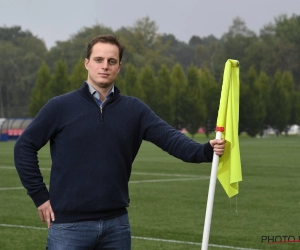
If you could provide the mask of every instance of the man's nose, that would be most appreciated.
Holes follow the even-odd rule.
[[[107,69],[109,64],[108,65],[108,60],[103,60],[102,63],[102,68],[103,68]]]

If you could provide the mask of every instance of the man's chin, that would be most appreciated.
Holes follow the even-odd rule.
[[[93,84],[91,85],[95,85],[95,87],[102,88],[108,88],[112,86],[113,85],[113,81],[112,83],[111,79],[88,79],[88,83]]]
[[[102,88],[108,88],[112,86],[113,84],[113,82],[108,82],[110,81],[106,82],[102,81],[100,82],[98,82],[97,85]]]

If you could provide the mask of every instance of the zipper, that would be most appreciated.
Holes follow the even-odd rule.
[[[104,107],[105,106],[111,102],[114,98],[112,97],[108,99],[103,102],[101,106],[99,106],[100,108],[100,117],[101,121],[104,121],[103,115],[103,111]]]

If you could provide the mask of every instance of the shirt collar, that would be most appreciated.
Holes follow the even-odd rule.
[[[89,90],[92,96],[93,95],[95,98],[100,99],[100,95],[99,94],[91,85],[86,82],[88,84]],[[114,85],[113,85],[109,92],[107,96],[109,96],[111,93],[113,96],[114,92]]]

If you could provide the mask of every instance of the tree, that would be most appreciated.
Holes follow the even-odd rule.
[[[292,108],[293,106],[292,115],[293,113],[291,125],[294,124],[298,124],[299,126],[300,122],[300,91],[298,88],[298,90],[294,92],[293,97],[293,104]]]
[[[71,90],[77,89],[82,86],[83,82],[87,79],[87,71],[84,65],[84,60],[81,58],[80,58],[77,63],[74,67],[74,68],[71,75],[70,76],[70,84],[68,88],[70,92]]]
[[[288,124],[290,116],[289,111],[290,107],[286,104],[290,102],[290,97],[289,93],[282,82],[282,74],[280,70],[278,70],[275,74],[273,82],[271,88],[271,93],[270,93],[272,98],[268,111],[268,115],[270,123],[271,126],[281,132],[285,130]]]
[[[30,94],[37,77],[37,72],[41,64],[45,57],[47,50],[43,41],[35,36],[29,31],[22,31],[21,26],[14,26],[12,27],[0,27],[0,52],[1,56],[0,67],[0,73],[1,103],[3,108],[2,111],[6,117],[25,117],[29,115],[29,111],[28,107]]]
[[[240,120],[249,136],[253,137],[260,133],[263,129],[266,113],[265,104],[263,98],[263,89],[260,81],[259,82],[255,68],[253,66],[248,70],[247,77],[247,83],[241,85],[241,93]]]
[[[300,39],[299,33],[300,29],[300,20],[299,16],[294,15],[289,19],[285,14],[276,18],[275,19],[275,24],[270,24],[266,26],[261,30],[261,34],[260,36],[261,40],[259,49],[254,47],[250,53],[253,52],[260,55],[260,60],[256,61],[263,67],[261,69],[269,75],[274,75],[277,69],[283,71],[288,71],[292,73],[294,79],[297,85],[300,81],[300,75],[299,71],[300,61],[300,49],[299,45]]]
[[[261,89],[262,97],[264,108],[265,115],[264,124],[264,128],[267,128],[270,124],[267,113],[269,109],[269,107],[271,103],[271,83],[270,79],[264,71],[261,71],[257,79],[257,83],[258,82]]]
[[[125,91],[127,95],[136,97],[142,99],[140,100],[144,100],[145,99],[143,90],[141,84],[138,80],[138,77],[136,69],[133,65],[129,64],[127,64],[125,68],[125,74],[124,79]]]
[[[210,72],[216,77],[220,77],[222,68],[221,67],[220,68],[221,64],[217,62],[223,59],[221,56],[222,52],[222,45],[220,41],[215,37],[211,34],[210,36],[202,38],[200,43],[196,46],[195,47],[195,65],[202,68],[206,68],[210,69]],[[191,42],[193,40],[190,40],[190,44]]]
[[[156,79],[153,71],[151,67],[149,66],[145,66],[147,67],[142,68],[140,75],[139,73],[138,81],[139,83],[142,87],[144,95],[142,100],[153,110],[156,111],[157,109],[157,104],[156,99],[157,101],[157,96],[155,95],[156,91]]]
[[[137,53],[145,54],[146,53],[150,50],[156,49],[155,48],[155,47],[158,41],[158,37],[157,30],[158,32],[158,27],[154,20],[152,22],[148,16],[137,20],[134,24],[130,29],[133,34],[134,38],[132,42],[134,47],[135,47]]]
[[[202,66],[210,68],[211,71],[215,73],[216,73],[215,64],[218,54],[220,51],[220,47],[221,47],[220,43],[216,42],[205,45],[199,45],[196,50],[196,55],[200,56],[199,57],[199,66]]]
[[[193,35],[190,39],[188,44],[191,46],[197,46],[201,44],[203,44],[203,43],[202,39],[198,36]]]
[[[174,105],[176,100],[174,100],[174,92],[172,80],[171,75],[168,69],[165,65],[162,65],[160,71],[158,72],[157,81],[156,93],[154,94],[159,98],[156,98],[157,106],[156,114],[170,124],[173,125],[174,121],[174,115],[175,117],[174,110]]]
[[[228,32],[223,35],[221,39],[223,47],[223,51],[222,55],[223,57],[222,61],[226,62],[225,61],[230,58],[238,60],[240,64],[244,69],[249,69],[252,63],[251,61],[247,60],[247,49],[254,43],[258,40],[256,34],[252,31],[248,29],[245,23],[241,18],[238,17],[233,20],[233,24],[230,27]],[[241,75],[241,79],[244,80],[243,75]]]
[[[282,77],[281,81],[283,86],[286,90],[288,94],[290,97],[290,101],[286,103],[287,108],[289,116],[288,124],[291,125],[292,125],[294,117],[293,108],[294,101],[295,94],[294,96],[295,90],[294,81],[293,77],[291,73],[287,71],[285,71],[282,73]]]
[[[184,96],[186,88],[187,88],[187,83],[186,78],[184,72],[182,68],[179,64],[176,64],[173,68],[171,73],[171,77],[173,82],[174,96],[175,103],[174,104],[174,109],[175,114],[174,121],[174,126],[177,130],[182,128],[186,125],[184,119],[185,114],[186,110],[184,108],[184,103],[186,99],[186,97]]]
[[[69,76],[67,70],[67,66],[65,62],[61,59],[59,60],[58,60],[56,64],[55,71],[50,84],[49,85],[49,93],[48,91],[49,97],[48,95],[49,98],[67,93],[70,88],[69,85]]]
[[[192,65],[188,67],[187,78],[187,87],[185,90],[185,100],[184,104],[185,110],[185,114],[184,118],[187,125],[187,129],[192,136],[197,133],[200,126],[205,124],[206,114],[206,106],[204,105],[203,94],[203,88],[201,88],[201,85],[197,67]]]
[[[173,63],[172,67],[174,67],[176,63],[180,64],[183,68],[185,70],[190,63],[195,63],[196,65],[196,61],[193,61],[198,57],[196,56],[195,55],[195,49],[183,42],[177,40],[174,35],[170,34],[163,34],[160,38],[162,44],[166,46],[166,48],[162,53],[163,55],[173,61]]]
[[[17,58],[18,50],[15,46],[10,43],[6,42],[0,42],[0,52],[1,56],[0,65],[0,80],[1,96],[0,96],[2,111],[2,117],[11,117],[11,107],[15,105],[14,101],[18,98],[19,94],[18,88],[14,93],[14,87],[19,84],[13,84],[20,79],[20,74],[17,66],[14,59]]]
[[[121,93],[121,94],[126,95],[126,90],[125,81],[121,75],[119,73],[116,78],[116,81],[114,83],[119,89]]]
[[[157,32],[158,28],[157,24],[148,17],[144,17],[136,21],[132,27],[126,28],[122,28],[116,32],[121,36],[126,48],[126,60],[132,64],[139,69],[146,67],[146,65],[150,66],[155,72],[159,70],[161,65],[165,64],[169,67],[173,67],[174,63],[171,59],[165,56],[164,53],[168,48],[168,44],[163,44],[161,37]]]
[[[205,123],[205,133],[208,138],[211,132],[215,131],[216,123],[217,118],[218,114],[219,103],[221,91],[221,84],[217,84],[213,76],[209,70],[210,69],[204,68],[199,70],[199,80],[201,84],[201,88],[203,92],[203,98],[207,111],[207,113]]]
[[[299,71],[300,63],[300,45],[299,47],[300,41],[300,16],[293,14],[289,19],[286,15],[282,15],[276,18],[275,17],[274,34],[281,42],[282,40],[282,45],[285,49],[288,45],[289,53],[283,53],[282,59],[286,59],[282,62],[284,63],[286,68],[280,70],[285,70],[291,72],[295,85],[298,86],[298,90],[293,89],[292,100],[292,107],[290,124],[294,123],[298,124],[300,123],[297,117],[299,117],[299,109],[297,108],[299,101],[299,97],[300,75]],[[289,75],[288,78],[292,78]]]
[[[29,103],[30,115],[31,117],[35,117],[36,115],[42,107],[46,104],[47,100],[47,96],[48,86],[51,81],[51,75],[48,66],[43,62],[38,72],[38,76],[36,82],[36,84],[32,90],[30,98],[30,105]]]

